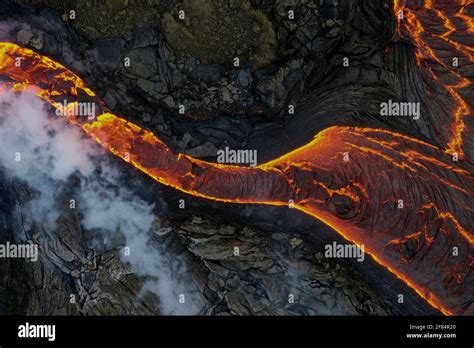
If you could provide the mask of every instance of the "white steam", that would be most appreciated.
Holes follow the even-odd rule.
[[[84,137],[79,129],[70,125],[63,119],[56,116],[49,117],[43,102],[31,93],[14,94],[0,90],[0,165],[8,174],[26,182],[30,187],[38,192],[36,198],[29,202],[33,218],[39,222],[53,228],[61,210],[57,206],[55,194],[59,182],[65,182],[73,173],[81,178],[81,185],[76,198],[84,217],[81,223],[88,231],[101,231],[111,235],[122,234],[130,251],[130,256],[122,256],[123,261],[128,262],[138,275],[145,276],[150,280],[145,285],[144,290],[153,291],[159,296],[163,311],[167,314],[187,314],[195,310],[178,303],[178,288],[182,287],[172,277],[166,257],[150,244],[150,229],[156,218],[153,212],[153,206],[138,197],[128,188],[122,187],[124,180],[106,159],[105,151]]]

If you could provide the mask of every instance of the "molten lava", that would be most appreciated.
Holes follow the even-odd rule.
[[[387,269],[415,291],[429,303],[444,314],[473,314],[472,298],[474,285],[472,253],[474,238],[471,228],[474,215],[472,204],[474,185],[474,167],[467,161],[454,162],[444,150],[414,138],[386,130],[356,127],[333,127],[323,130],[308,144],[270,162],[251,168],[210,163],[174,152],[152,133],[107,111],[91,121],[68,115],[70,121],[111,152],[159,182],[195,196],[223,202],[292,206],[324,222],[348,240],[364,247],[374,260]],[[10,80],[3,84],[5,89],[23,90],[34,86],[37,95],[57,108],[63,107],[60,98],[73,97],[76,101],[80,93],[96,97],[79,77],[60,64],[31,50],[9,43],[0,43],[0,74],[7,76]]]
[[[469,104],[468,98],[473,98],[472,89],[472,66],[474,62],[474,47],[464,44],[465,38],[474,32],[474,20],[466,14],[466,9],[470,6],[474,6],[474,0],[395,0],[394,5],[395,14],[398,19],[398,35],[407,35],[417,48],[416,58],[419,65],[425,67],[435,81],[445,89],[454,102],[450,141],[446,145],[446,151],[452,154],[456,153],[460,156],[464,156],[465,135],[467,131],[466,118],[472,116],[472,109]]]

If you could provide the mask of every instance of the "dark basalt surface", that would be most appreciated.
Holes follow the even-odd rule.
[[[225,147],[257,149],[260,162],[274,158],[307,142],[320,130],[332,125],[361,125],[391,129],[439,144],[447,137],[431,127],[432,122],[442,122],[442,105],[431,104],[429,114],[425,108],[425,81],[418,71],[411,44],[393,41],[395,26],[391,1],[298,1],[278,2],[257,0],[239,10],[252,14],[257,27],[265,21],[266,32],[259,37],[268,44],[263,52],[258,42],[249,42],[238,68],[227,58],[234,56],[234,46],[229,46],[229,56],[217,56],[205,62],[206,47],[192,56],[171,44],[166,19],[178,12],[181,6],[170,1],[153,7],[159,14],[153,20],[145,18],[125,31],[106,31],[97,27],[110,25],[108,17],[90,18],[89,31],[80,18],[64,21],[61,16],[69,9],[54,1],[19,1],[35,7],[4,2],[0,6],[0,24],[9,28],[1,35],[53,58],[80,75],[102,98],[109,109],[153,131],[174,150],[214,161],[217,149]],[[362,264],[351,260],[323,258],[324,244],[344,241],[328,227],[297,211],[275,207],[228,205],[193,198],[162,186],[115,160],[128,178],[127,183],[138,195],[155,204],[156,222],[152,231],[154,247],[163,251],[175,281],[190,298],[194,309],[203,314],[440,314],[402,282],[370,259]],[[36,240],[41,246],[40,262],[33,264],[16,260],[0,261],[0,313],[24,314],[161,314],[160,298],[150,293],[140,295],[144,279],[120,259],[120,240],[114,249],[97,248],[92,235],[81,227],[77,217],[65,210],[54,230],[31,220],[27,209],[21,209],[32,195],[27,185],[2,175],[0,181],[0,240]],[[420,122],[378,116],[380,102],[390,100],[421,100],[424,117]],[[252,27],[235,28],[238,22],[217,23],[242,34],[236,40],[245,41]],[[137,8],[115,1],[107,11],[148,11],[147,7]],[[286,20],[288,7],[294,7],[297,15],[294,22]],[[125,56],[140,62],[127,68],[122,63]],[[341,66],[342,57],[350,57],[351,70]],[[186,210],[178,209],[178,199],[186,199]],[[288,104],[295,104],[295,115],[288,115]],[[231,253],[237,244],[242,254],[237,258]],[[296,295],[296,303],[287,303],[290,292]],[[178,104],[185,104],[185,114],[178,113]],[[397,303],[397,294],[404,294],[404,304]],[[195,13],[196,20],[210,13]],[[72,294],[78,299],[74,304],[69,301]],[[223,36],[223,47],[230,41]],[[184,30],[194,29],[191,22]]]

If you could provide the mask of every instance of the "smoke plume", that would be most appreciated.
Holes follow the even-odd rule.
[[[18,94],[0,89],[0,165],[8,175],[26,182],[30,188],[37,192],[35,198],[28,204],[34,219],[50,228],[54,228],[56,219],[60,216],[61,210],[57,205],[56,189],[60,183],[65,183],[72,176],[79,177],[81,182],[77,199],[77,203],[83,217],[81,223],[84,228],[95,233],[113,236],[122,235],[130,252],[127,256],[122,255],[122,260],[128,262],[138,275],[152,279],[146,283],[142,291],[152,291],[159,296],[164,314],[188,314],[193,310],[179,304],[178,299],[180,285],[174,280],[168,267],[169,258],[150,244],[150,230],[156,218],[153,212],[154,206],[140,198],[124,185],[126,181],[108,159],[104,150],[84,136],[79,129],[68,124],[66,120],[47,110],[45,103],[31,93],[25,92]]]

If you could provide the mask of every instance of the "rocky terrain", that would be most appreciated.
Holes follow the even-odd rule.
[[[308,141],[320,130],[332,125],[370,125],[394,130],[439,144],[445,143],[446,134],[430,125],[443,118],[442,105],[421,111],[428,116],[415,123],[403,118],[380,118],[379,102],[414,95],[426,101],[425,82],[418,71],[411,43],[395,40],[396,23],[390,0],[252,1],[223,2],[202,0],[168,1],[103,1],[98,8],[93,0],[76,9],[73,2],[48,0],[36,1],[31,0],[15,6],[4,1],[0,6],[0,26],[3,37],[52,57],[77,73],[100,95],[109,109],[152,131],[175,150],[208,160],[215,160],[217,149],[226,147],[257,149],[260,162],[274,158]],[[154,203],[155,220],[151,233],[152,246],[160,251],[174,284],[176,313],[228,315],[267,314],[363,315],[368,314],[434,314],[438,313],[399,280],[371,260],[363,264],[343,259],[325,259],[322,254],[326,243],[343,240],[328,227],[288,208],[230,205],[196,199],[161,186],[117,162],[128,179],[125,184],[146,201]],[[34,263],[12,260],[1,260],[0,307],[3,314],[168,314],[162,299],[144,287],[148,279],[128,264],[122,249],[123,241],[118,237],[111,246],[100,242],[105,237],[88,231],[81,224],[81,213],[64,209],[54,230],[33,219],[25,207],[33,195],[27,184],[2,174],[0,182],[0,240],[34,241],[40,245],[40,262]],[[397,303],[399,293],[405,295],[404,304]],[[349,58],[350,68],[342,66],[343,58]],[[294,9],[294,19],[288,19],[288,9]],[[179,209],[180,198],[186,202],[186,209]],[[179,294],[187,296],[184,304],[179,303]],[[295,106],[295,113],[289,113],[288,105]],[[178,18],[182,9],[186,19]]]

